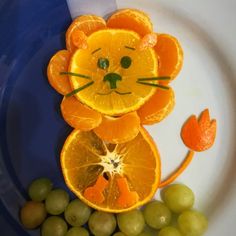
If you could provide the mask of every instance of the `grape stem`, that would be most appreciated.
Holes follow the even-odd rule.
[[[192,160],[194,155],[194,151],[193,150],[189,150],[189,151],[186,157],[179,167],[178,168],[178,169],[173,172],[168,178],[160,183],[159,188],[162,188],[172,183],[179,175],[183,173],[183,172],[188,166]]]

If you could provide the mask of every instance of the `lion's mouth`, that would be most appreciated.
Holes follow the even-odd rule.
[[[103,93],[97,92],[98,95],[109,95],[113,93],[115,93],[121,95],[125,95],[132,94],[132,92],[121,92],[116,90],[112,90],[106,93]]]

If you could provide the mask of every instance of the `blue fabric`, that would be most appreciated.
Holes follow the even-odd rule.
[[[64,38],[64,33],[71,21],[71,17],[65,0],[0,0],[0,47],[0,216],[1,236],[39,235],[39,231],[27,231],[22,228],[18,216],[20,208],[27,198],[26,190],[30,182],[37,177],[45,176],[51,178],[56,187],[66,188],[61,174],[59,162],[59,151],[70,129],[60,117],[59,106],[62,97],[55,92],[48,84],[46,76],[46,69],[48,61],[55,52],[65,47]]]

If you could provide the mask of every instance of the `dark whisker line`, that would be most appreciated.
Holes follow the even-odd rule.
[[[70,72],[60,72],[60,75],[70,75],[79,77],[89,79],[91,79],[91,77],[86,75],[76,73]]]
[[[125,48],[132,50],[135,50],[135,48],[129,46],[125,46]]]
[[[99,48],[93,51],[92,52],[91,54],[93,54],[101,50],[101,48]]]
[[[155,80],[153,81],[158,80],[170,80],[171,78],[167,76],[161,76],[163,77],[158,77],[144,78],[138,78],[138,81],[152,81]]]
[[[168,90],[169,88],[169,87],[162,85],[156,84],[152,84],[139,81],[136,82],[143,85],[144,85],[156,87]]]
[[[80,87],[65,95],[67,97],[73,96],[74,95],[84,89],[90,86],[95,82],[93,81],[92,81],[88,83],[83,86]]]
[[[107,93],[99,93],[99,92],[96,94],[101,95],[108,95],[112,93],[114,91],[111,91]]]
[[[132,92],[122,92],[124,93],[117,91],[114,92],[120,95],[125,95],[132,94]]]

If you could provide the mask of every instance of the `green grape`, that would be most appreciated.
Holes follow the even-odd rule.
[[[87,222],[91,213],[91,208],[82,202],[78,199],[74,199],[76,200],[71,201],[67,207],[64,214],[65,216],[66,221],[71,225],[74,226],[81,226]]]
[[[116,232],[116,233],[112,235],[114,236],[126,236],[124,233],[120,232]]]
[[[208,222],[205,216],[201,213],[196,211],[190,210],[186,211],[185,211],[179,216],[178,221],[179,228],[182,234],[189,236],[199,236],[201,235],[207,230],[208,226]]]
[[[155,229],[160,229],[164,227],[169,225],[171,220],[171,213],[169,209],[167,208],[165,204],[159,201],[155,200],[147,204],[144,209],[144,217],[147,224],[151,227]]]
[[[41,228],[41,236],[65,236],[65,235],[67,231],[68,227],[65,221],[61,218],[57,216],[50,216],[52,217],[48,217],[44,222]]]
[[[66,234],[65,236],[89,236],[89,232],[84,228],[80,227],[72,227]]]
[[[97,211],[95,211],[90,217],[88,223],[90,231],[96,236],[110,236],[114,231],[116,227],[116,220],[114,215],[109,213]]]
[[[194,203],[194,194],[191,189],[186,186],[182,184],[173,184],[168,187],[163,191],[162,196],[163,200],[169,209],[175,213],[180,213],[191,208],[193,208],[192,207]]]
[[[139,234],[143,231],[145,225],[145,221],[142,212],[138,210],[132,210],[132,211],[121,213],[117,215],[117,219],[119,228],[124,234],[131,236],[135,236]]]
[[[29,201],[21,208],[20,213],[20,218],[22,223],[25,228],[29,229],[33,229],[39,226],[43,222],[46,217],[47,213],[46,212],[45,206],[43,203],[39,202]]]
[[[52,215],[58,215],[64,212],[69,202],[69,196],[67,192],[62,189],[54,189],[56,190],[52,190],[48,195],[45,202],[47,212]]]
[[[152,236],[152,234],[148,232],[143,232],[139,234],[137,235],[139,236]]]
[[[177,228],[170,226],[166,227],[165,227],[159,231],[158,236],[181,236],[181,234]]]
[[[52,189],[53,184],[52,183],[48,178],[41,178],[34,180],[30,185],[28,191],[28,193],[31,199],[35,201],[41,201],[45,200],[47,196]]]

